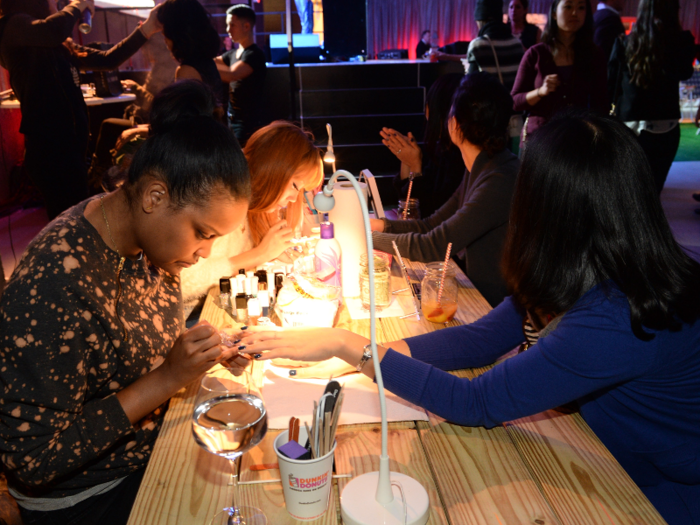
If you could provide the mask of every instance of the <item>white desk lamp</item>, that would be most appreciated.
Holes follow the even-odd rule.
[[[332,129],[331,124],[327,123],[326,126],[328,134],[328,144],[326,152],[324,155],[323,160],[324,162],[332,164],[333,171],[336,172],[336,159],[334,153],[333,146],[332,133]]]
[[[379,472],[364,473],[347,484],[341,496],[341,516],[345,525],[424,525],[429,517],[429,498],[423,486],[411,477],[400,473],[389,471],[389,458],[387,450],[387,425],[385,395],[379,362],[377,357],[373,246],[368,210],[362,190],[354,176],[345,170],[334,172],[326,186],[314,198],[314,206],[320,212],[329,212],[334,206],[333,187],[337,179],[341,175],[348,179],[357,193],[362,211],[367,245],[370,301],[370,329],[371,349],[379,395],[381,419],[381,451]],[[403,497],[401,501],[394,497],[392,485],[398,485]],[[329,140],[329,150],[332,155],[332,148]]]

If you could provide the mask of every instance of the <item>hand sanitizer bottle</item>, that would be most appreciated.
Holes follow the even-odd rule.
[[[334,237],[334,227],[333,223],[327,221],[320,224],[320,239],[315,248],[315,269],[319,279],[329,284],[340,287],[341,285],[341,248],[338,242]]]

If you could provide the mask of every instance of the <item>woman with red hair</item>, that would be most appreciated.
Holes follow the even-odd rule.
[[[221,277],[233,275],[240,269],[253,269],[264,263],[277,258],[291,245],[294,229],[302,221],[304,201],[303,193],[320,185],[323,179],[320,154],[309,135],[297,126],[285,121],[276,121],[259,130],[250,137],[244,149],[250,169],[252,196],[246,222],[239,228],[215,241],[210,257],[181,272],[183,300],[186,318],[211,286],[215,285]],[[286,209],[286,217],[282,219],[280,212]]]

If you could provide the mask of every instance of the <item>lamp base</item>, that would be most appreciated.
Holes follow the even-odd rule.
[[[424,525],[428,520],[430,511],[428,494],[422,485],[414,479],[401,473],[390,472],[391,483],[400,483],[402,487],[407,509],[406,519],[404,523],[404,505],[398,490],[394,490],[394,499],[390,504],[383,506],[375,500],[377,486],[379,479],[379,472],[375,471],[358,476],[347,484],[341,496],[341,514],[344,525],[417,525]]]

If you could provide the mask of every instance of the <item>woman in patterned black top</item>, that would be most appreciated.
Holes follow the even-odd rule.
[[[246,161],[231,131],[210,117],[198,116],[180,120],[147,140],[134,157],[126,184],[116,191],[80,203],[54,220],[33,240],[14,273],[2,299],[0,326],[0,377],[4,390],[0,407],[0,455],[11,491],[21,506],[24,523],[125,523],[162,421],[165,404],[170,397],[216,363],[231,358],[231,351],[220,346],[220,338],[212,327],[204,322],[184,332],[179,271],[208,255],[214,239],[235,229],[246,217],[250,190]]]

